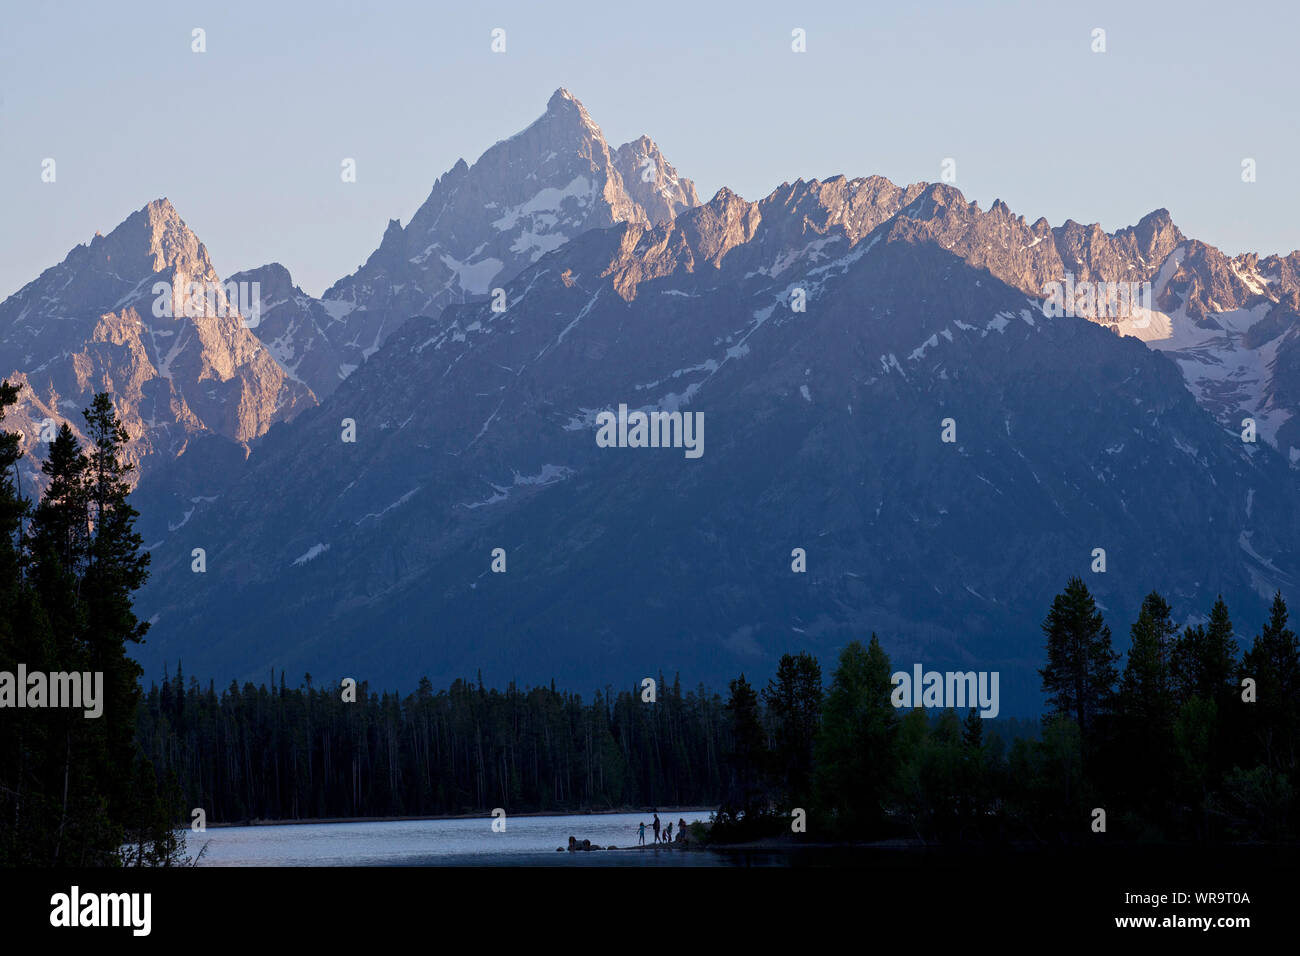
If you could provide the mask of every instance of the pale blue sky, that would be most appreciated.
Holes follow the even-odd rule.
[[[1165,205],[1184,232],[1232,252],[1286,253],[1300,246],[1300,125],[1297,108],[1296,6],[1286,3],[1161,2],[1007,3],[631,2],[166,2],[9,4],[0,33],[0,297],[9,295],[99,230],[106,232],[150,199],[167,195],[206,245],[222,275],[277,259],[313,295],[358,266],[377,245],[390,216],[408,222],[439,174],[535,120],[555,87],[565,86],[584,103],[614,146],[646,132],[707,199],[723,184],[752,200],[793,179],[880,173],[899,183],[938,179],[943,158],[957,159],[957,187],[985,208],[998,197],[1029,219],[1097,221],[1111,231]],[[358,183],[340,182],[342,158],[357,159]],[[507,29],[507,53],[489,51],[493,27]],[[1241,183],[1242,158],[1257,159],[1258,182]],[[193,27],[207,29],[207,53],[190,52]],[[807,30],[808,53],[791,53],[790,32]],[[1094,27],[1107,29],[1107,53],[1089,50]],[[39,179],[45,156],[57,161],[57,183]]]

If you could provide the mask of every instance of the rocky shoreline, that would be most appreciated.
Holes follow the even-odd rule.
[[[688,849],[700,849],[699,841],[693,841],[684,834],[679,833],[678,837],[674,841],[666,843],[659,842],[621,847],[614,845],[603,846],[593,843],[588,839],[579,840],[571,835],[568,842],[567,852],[584,852],[606,850],[610,851]],[[566,852],[566,847],[556,847],[556,852]]]

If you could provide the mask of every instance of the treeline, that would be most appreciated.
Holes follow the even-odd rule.
[[[1280,593],[1274,595],[1267,622],[1243,654],[1237,642],[1227,606],[1219,597],[1204,624],[1178,630],[1167,602],[1155,591],[1146,597],[1130,630],[1131,645],[1121,672],[1108,627],[1086,587],[1077,577],[1056,597],[1044,623],[1047,662],[1041,673],[1053,716],[1048,720],[1058,749],[1058,826],[1074,821],[1076,808],[1105,808],[1109,829],[1134,839],[1287,840],[1300,836],[1300,809],[1295,790],[1300,722],[1300,643],[1288,623],[1288,608]]]
[[[303,686],[234,684],[220,692],[178,672],[150,689],[139,712],[138,745],[158,772],[182,780],[187,807],[203,808],[210,821],[513,811],[566,811],[691,804],[717,806],[714,839],[733,840],[795,832],[793,812],[803,809],[805,840],[907,838],[992,843],[1096,840],[1287,840],[1297,836],[1296,765],[1300,656],[1281,595],[1273,601],[1269,623],[1241,656],[1225,603],[1217,600],[1205,624],[1177,631],[1167,602],[1152,593],[1131,629],[1132,646],[1123,662],[1088,588],[1075,578],[1054,601],[1043,623],[1046,663],[1041,672],[1049,710],[1039,727],[1007,718],[985,722],[977,713],[894,708],[891,662],[876,637],[845,646],[827,683],[816,657],[785,654],[767,685],[753,686],[743,675],[730,683],[727,700],[702,688],[690,693],[659,675],[655,701],[644,700],[640,688],[599,692],[590,700],[551,688],[491,690],[464,680],[436,693],[427,678],[406,698],[358,686],[353,701],[341,686]]]
[[[131,595],[146,579],[148,557],[134,528],[136,513],[127,502],[127,468],[121,456],[127,437],[107,395],[99,394],[84,413],[90,446],[84,451],[66,423],[53,438],[42,469],[48,480],[48,490],[35,507],[18,493],[19,435],[0,430],[0,703],[0,865],[83,866],[177,862],[182,852],[172,826],[180,811],[176,786],[160,787],[158,773],[139,752],[135,739],[139,668],[126,654],[126,645],[140,641],[147,627],[132,612]],[[46,675],[68,672],[102,677],[98,717],[86,717],[84,707],[52,707],[55,682]],[[0,421],[17,399],[18,387],[0,382]],[[19,673],[40,675],[32,686],[18,686]]]
[[[1223,600],[1216,601],[1205,624],[1178,630],[1167,602],[1156,592],[1144,599],[1122,670],[1107,626],[1084,582],[1075,577],[1054,601],[1044,622],[1046,664],[1040,672],[1049,704],[1040,739],[1003,740],[971,710],[964,719],[955,712],[898,711],[891,705],[891,663],[873,634],[868,647],[854,641],[841,652],[828,692],[822,697],[817,661],[806,655],[783,658],[776,680],[760,697],[743,677],[732,683],[727,709],[732,725],[727,794],[714,830],[720,840],[791,831],[793,808],[805,809],[809,839],[907,837],[941,841],[1074,843],[1090,839],[1157,841],[1295,840],[1300,832],[1295,786],[1300,715],[1300,649],[1281,594],[1274,596],[1269,621],[1242,656]]]
[[[410,696],[373,692],[362,682],[350,695],[338,684],[288,687],[283,672],[271,686],[233,683],[219,694],[210,681],[205,689],[178,671],[150,689],[139,712],[138,741],[160,773],[173,773],[182,783],[188,808],[203,808],[209,821],[330,817],[451,814],[505,808],[508,812],[605,809],[627,806],[713,804],[724,788],[724,754],[731,749],[728,720],[720,697],[703,689],[683,693],[679,682],[657,677],[655,703],[643,702],[640,689],[597,692],[590,702],[552,687],[490,689],[461,680],[436,693],[426,677]]]

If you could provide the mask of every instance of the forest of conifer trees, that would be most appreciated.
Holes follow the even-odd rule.
[[[1050,710],[1039,726],[1009,718],[987,721],[973,711],[897,710],[890,701],[892,666],[877,637],[845,646],[825,688],[820,663],[809,654],[785,655],[768,684],[756,689],[743,675],[731,682],[726,699],[703,688],[684,693],[676,679],[650,703],[636,689],[597,692],[590,701],[550,688],[492,690],[462,680],[436,693],[427,679],[407,698],[361,686],[353,703],[335,686],[304,686],[232,684],[221,693],[180,672],[150,689],[141,708],[138,741],[154,767],[183,781],[187,803],[219,821],[483,813],[491,810],[572,812],[630,807],[701,805],[716,807],[714,840],[740,840],[790,833],[791,811],[803,808],[816,839],[904,838],[943,842],[1071,844],[1097,838],[1094,810],[1105,809],[1107,839],[1139,841],[1293,840],[1297,831],[1294,781],[1300,658],[1281,595],[1275,597],[1268,625],[1240,656],[1226,605],[1217,600],[1204,624],[1176,633],[1168,605],[1154,592],[1144,601],[1122,669],[1108,629],[1084,583],[1074,578],[1054,601],[1045,621],[1046,662],[1042,672]]]
[[[594,810],[636,805],[708,805],[721,793],[727,718],[719,697],[702,690],[683,693],[676,680],[659,693],[656,704],[643,703],[637,691],[599,692],[586,704],[575,694],[545,688],[490,690],[461,680],[436,693],[426,678],[410,696],[374,692],[360,683],[355,702],[345,702],[338,683],[287,687],[282,673],[278,686],[231,685],[221,692],[178,675],[150,689],[141,708],[138,740],[157,768],[173,772],[184,783],[187,801],[217,821],[327,817],[425,815],[483,812],[501,806],[514,812]]]
[[[0,865],[85,866],[129,862],[152,864],[175,862],[181,850],[173,826],[181,810],[174,779],[164,786],[135,741],[140,669],[127,654],[127,645],[141,641],[147,628],[132,612],[132,594],[144,582],[149,559],[134,528],[136,513],[127,501],[129,469],[122,456],[128,438],[107,395],[99,393],[84,414],[90,447],[83,450],[66,422],[54,437],[42,467],[49,486],[35,509],[17,492],[18,435],[0,430],[0,674],[14,675],[21,665],[27,672],[102,674],[101,715],[88,719],[80,709],[16,707],[7,700],[0,742]],[[0,382],[0,420],[17,399],[17,386]]]

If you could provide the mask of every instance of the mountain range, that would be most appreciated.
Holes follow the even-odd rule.
[[[647,137],[611,150],[581,104],[560,89],[537,123],[442,176],[406,228],[391,220],[378,248],[358,271],[313,299],[276,263],[226,277],[261,289],[259,319],[159,319],[143,308],[158,277],[219,283],[206,252],[166,202],[153,202],[0,305],[0,366],[24,376],[23,428],[66,416],[96,388],[110,387],[135,439],[143,476],[135,497],[155,565],[138,607],[154,624],[140,657],[151,675],[182,658],[190,673],[245,679],[283,668],[405,687],[425,673],[438,683],[480,672],[488,682],[561,680],[568,686],[626,685],[661,672],[717,686],[741,670],[764,675],[782,652],[809,648],[827,660],[846,640],[879,632],[896,663],[1002,671],[1004,713],[1035,712],[1043,613],[1068,576],[1082,573],[1108,612],[1119,643],[1144,593],[1158,587],[1184,617],[1203,614],[1222,592],[1243,634],[1263,616],[1264,596],[1295,581],[1295,469],[1300,453],[1300,256],[1231,256],[1183,235],[1163,208],[1124,230],[1027,220],[997,201],[985,212],[948,184],[896,185],[881,177],[786,182],[755,203],[723,189],[705,204]],[[704,452],[597,445],[598,415],[619,409],[702,415]],[[1131,283],[1150,292],[1123,314],[1044,314],[1046,289],[1065,280],[1077,286]],[[1254,419],[1260,441],[1242,441],[1243,418]]]

